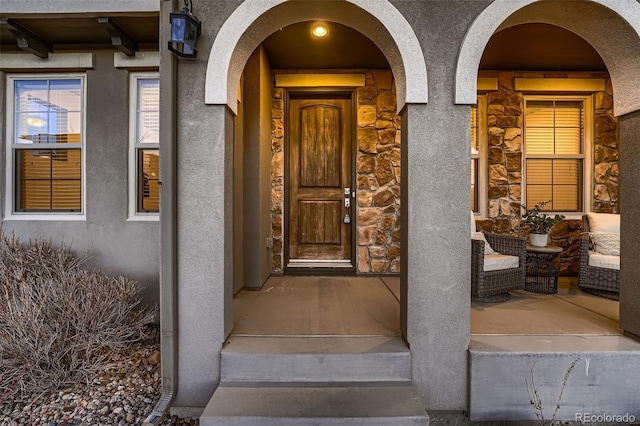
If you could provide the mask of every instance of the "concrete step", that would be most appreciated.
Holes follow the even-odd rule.
[[[640,417],[640,343],[622,335],[472,335],[469,347],[470,355],[470,402],[469,413],[471,421],[514,421],[537,420],[539,414],[546,419],[554,418],[559,421],[591,421],[585,416],[610,415],[609,421],[620,424],[637,421]]]
[[[346,383],[357,382],[380,383],[408,383],[411,378],[411,366],[410,353],[406,345],[400,337],[379,337],[373,336],[351,337],[254,337],[232,336],[222,350],[221,359],[221,382],[226,385],[249,383],[253,384],[324,383]]]
[[[355,386],[333,387],[230,387],[222,386],[217,389],[200,418],[200,426],[236,425],[277,426],[365,425],[388,426],[428,426],[429,422],[428,416],[416,391],[411,385],[403,386]]]

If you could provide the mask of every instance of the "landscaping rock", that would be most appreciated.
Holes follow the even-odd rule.
[[[77,425],[94,425],[123,426],[142,425],[151,413],[161,394],[159,336],[158,330],[153,330],[148,340],[130,345],[125,351],[113,354],[98,375],[89,383],[79,383],[46,393],[32,394],[19,393],[10,399],[0,399],[0,424],[11,426],[38,424],[50,426]],[[182,419],[175,416],[164,415],[160,425],[199,425],[198,419]]]

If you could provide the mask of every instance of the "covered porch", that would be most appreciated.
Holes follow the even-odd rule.
[[[383,390],[406,391],[406,384],[401,373],[411,361],[412,353],[403,340],[399,325],[400,303],[400,278],[391,276],[271,276],[260,290],[243,290],[235,297],[233,327],[222,354],[222,387],[239,392],[262,392],[274,399],[270,404],[240,408],[257,416],[295,416],[296,413],[274,412],[274,407],[290,408],[290,404],[277,404],[278,395],[264,389],[287,388],[296,379],[293,394],[283,394],[285,399],[312,389],[320,382],[331,383],[330,391],[347,398],[355,377],[368,376],[370,381],[365,387],[370,393],[383,388],[374,407],[368,395],[361,395],[360,408],[363,413],[374,413],[384,418],[388,408],[398,404]],[[590,410],[635,415],[633,400],[625,401],[623,395],[636,395],[637,380],[628,376],[640,362],[640,343],[625,336],[619,326],[619,302],[582,292],[578,287],[576,278],[561,276],[557,294],[540,294],[522,290],[512,291],[510,300],[495,304],[471,303],[471,332],[469,346],[469,400],[468,415],[472,421],[495,420],[536,420],[536,411],[526,403],[532,398],[527,384],[532,380],[540,398],[539,408],[545,419],[551,418],[558,404],[556,419],[572,420],[585,406],[585,391],[588,398]],[[340,412],[338,399],[333,393],[325,396],[329,412]],[[430,411],[429,418],[437,424],[448,419]],[[214,398],[215,411],[219,412],[226,401]],[[595,387],[589,382],[598,377],[608,383]],[[303,410],[321,416],[301,400]],[[610,396],[614,384],[624,389]],[[253,386],[257,376],[261,379],[263,388]],[[269,366],[262,371],[258,366],[262,363]],[[208,408],[202,416],[206,424]],[[530,376],[522,376],[523,371],[530,372]]]
[[[243,290],[235,297],[233,328],[230,336],[283,335],[352,336],[356,335],[400,336],[399,317],[400,278],[392,276],[331,276],[271,276],[260,290]],[[480,335],[543,335],[622,336],[619,326],[619,302],[585,293],[580,290],[575,277],[560,277],[557,294],[540,294],[522,290],[511,291],[511,300],[502,303],[488,304],[472,302],[471,307],[471,339]]]
[[[402,243],[399,253],[400,263],[392,272],[401,272],[398,311],[390,317],[398,319],[398,329],[385,321],[386,315],[379,317],[396,300],[386,284],[380,293],[385,295],[379,305],[386,307],[381,310],[345,301],[358,301],[358,296],[340,294],[328,283],[317,283],[318,290],[306,292],[304,303],[298,306],[285,296],[295,293],[295,286],[281,288],[273,285],[271,279],[266,282],[255,280],[256,295],[266,296],[279,291],[283,301],[272,307],[261,307],[258,302],[246,300],[252,294],[242,291],[232,303],[234,293],[247,285],[248,277],[242,267],[244,259],[254,270],[266,275],[280,270],[270,265],[288,265],[286,251],[287,243],[280,237],[295,234],[287,231],[286,212],[292,210],[283,202],[286,192],[287,172],[286,151],[278,150],[286,144],[286,138],[281,137],[286,130],[276,116],[288,117],[279,106],[287,101],[269,77],[278,75],[267,51],[256,51],[259,40],[266,40],[267,34],[286,25],[276,25],[292,2],[283,2],[281,7],[265,10],[246,10],[245,22],[239,22],[240,13],[235,13],[220,29],[212,47],[205,77],[205,104],[210,105],[206,110],[206,120],[201,120],[180,133],[177,141],[189,139],[189,144],[172,143],[168,146],[177,148],[177,156],[180,160],[175,170],[178,177],[182,176],[177,188],[185,202],[176,205],[176,214],[180,219],[176,230],[179,246],[175,254],[178,261],[177,273],[180,283],[177,288],[180,315],[177,326],[190,332],[179,336],[178,355],[181,362],[180,389],[174,403],[175,407],[200,407],[205,400],[203,389],[220,385],[213,398],[221,397],[234,381],[241,381],[242,368],[226,369],[237,361],[248,367],[257,365],[259,359],[273,358],[277,360],[295,358],[279,352],[286,345],[291,354],[298,355],[302,347],[297,340],[291,346],[277,343],[286,339],[303,339],[309,344],[320,336],[341,347],[341,352],[314,357],[318,364],[324,359],[350,358],[355,344],[342,346],[339,341],[353,341],[355,336],[361,336],[342,321],[349,318],[375,325],[375,330],[366,330],[364,336],[381,336],[402,342],[401,334],[408,341],[402,357],[411,361],[404,364],[402,376],[390,380],[409,380],[418,391],[423,406],[431,410],[464,410],[471,400],[472,407],[476,400],[469,395],[482,395],[486,390],[473,388],[473,380],[476,375],[473,357],[469,366],[469,351],[480,336],[506,337],[507,343],[516,342],[518,336],[533,336],[519,331],[503,331],[495,334],[473,330],[476,320],[471,320],[474,310],[469,301],[469,273],[467,225],[469,174],[453,172],[469,168],[469,112],[478,101],[479,90],[490,90],[496,98],[508,92],[507,98],[518,106],[490,104],[493,99],[487,95],[487,112],[492,107],[493,115],[504,125],[493,136],[508,135],[508,139],[492,140],[506,146],[503,152],[516,155],[509,157],[512,161],[504,164],[493,164],[498,184],[492,198],[504,198],[503,202],[493,203],[494,210],[514,212],[519,210],[522,198],[518,195],[517,182],[522,180],[522,158],[515,146],[522,146],[522,109],[519,96],[512,93],[520,81],[511,82],[516,78],[557,78],[550,75],[532,76],[501,75],[482,77],[492,79],[490,89],[478,88],[480,57],[491,35],[514,10],[506,9],[492,18],[490,29],[481,26],[477,31],[471,28],[464,40],[480,40],[477,45],[464,42],[459,56],[456,41],[439,46],[426,56],[450,55],[451,65],[458,58],[455,80],[446,69],[431,65],[428,84],[421,54],[413,56],[386,47],[384,40],[377,43],[388,58],[403,58],[397,65],[389,63],[395,83],[397,97],[396,108],[390,108],[391,112],[400,112],[399,120],[401,153],[402,179],[399,190],[403,195],[402,208],[391,211],[368,210],[373,218],[375,213],[397,215],[395,224],[402,225],[399,231],[394,226],[391,237]],[[357,261],[357,265],[368,265],[366,253],[375,244],[376,258],[380,256],[380,247],[388,233],[382,233],[379,243],[372,224],[361,217],[345,213],[340,223],[349,224],[353,228],[363,224],[367,229],[352,230],[353,241],[358,237],[358,244],[351,253],[351,259]],[[353,149],[361,151],[350,164],[372,175],[378,170],[366,167],[380,146],[387,149],[392,143],[380,143],[372,136],[367,146],[353,143]],[[206,216],[202,209],[202,194],[196,190],[203,182],[217,190],[207,195],[207,206],[223,205],[227,208],[214,217]],[[205,418],[211,413],[211,424],[215,423],[217,414],[221,416],[230,401],[242,399],[253,401],[261,399],[255,394],[247,398],[240,398],[227,392],[228,399],[219,399],[214,409],[205,409]],[[267,362],[259,361],[265,367],[253,379],[258,385],[268,379],[290,381],[285,364],[274,376]],[[633,117],[621,118],[619,125],[620,143],[623,147],[636,130],[637,120]],[[263,81],[249,76],[266,77],[256,94],[256,101],[251,103],[248,90],[242,91],[242,100],[238,95],[238,82]],[[378,135],[378,112],[373,113],[373,108],[363,108],[361,118],[367,118],[369,109],[376,120],[367,121],[369,127],[352,126],[355,134],[369,133]],[[544,333],[538,317],[549,318],[546,314],[535,315],[534,321],[516,318],[503,321],[503,325],[534,325],[537,332]],[[505,358],[506,345],[489,343],[483,350],[487,357]],[[525,392],[513,406],[526,418],[532,418],[526,387]],[[191,168],[196,157],[203,170],[215,170],[216,173],[202,174],[205,179],[201,181],[183,171]],[[178,116],[178,120],[204,116],[199,105],[188,105]],[[551,346],[543,357],[556,358],[582,349],[564,347],[556,352]],[[419,88],[438,88],[428,100],[425,93],[416,90],[411,101],[405,96],[415,82]],[[217,148],[224,149],[225,156],[201,157],[199,153],[209,149],[212,139]],[[527,362],[536,362],[531,357],[541,352],[524,351],[509,347],[509,351]],[[219,373],[215,371],[207,377],[193,372],[204,370],[214,358],[213,365],[221,365]],[[325,370],[337,380],[352,376],[339,377],[345,366],[341,364]],[[395,358],[401,348],[395,345],[378,358]],[[360,18],[345,23],[372,36],[375,32],[360,27]],[[264,143],[247,146],[244,141],[261,139],[246,137],[255,130]],[[508,375],[522,387],[523,377],[506,368],[501,371]],[[241,339],[255,339],[262,348],[253,344],[237,347],[233,342]],[[372,179],[360,179],[369,189],[387,193],[384,189],[372,185]],[[622,298],[622,323],[630,315],[625,308],[631,299]],[[624,105],[624,96],[616,95],[616,116],[620,115],[619,106]],[[199,140],[190,136],[198,133],[214,135],[210,140]],[[534,19],[528,16],[516,16],[509,25],[519,24],[518,17],[525,22]],[[363,198],[362,209],[370,208],[375,199]],[[554,326],[572,324],[572,320],[551,320]],[[415,63],[422,74],[403,74],[407,69],[412,70]],[[497,149],[492,149],[497,161],[506,162],[507,156],[500,156]],[[256,111],[242,110],[238,106],[261,105]],[[542,22],[565,23],[553,15]],[[252,317],[262,331],[252,331],[250,326]],[[576,28],[576,34],[590,34],[591,29]],[[292,21],[301,22],[309,17],[295,15]],[[204,331],[211,344],[204,344],[200,331]],[[551,296],[544,298],[568,305],[573,305]],[[513,215],[509,213],[500,224],[510,223]],[[354,186],[341,185],[346,196]],[[603,89],[600,85],[596,91],[608,94],[606,81]],[[256,52],[256,62],[248,65],[252,52]],[[620,339],[619,330],[615,330],[609,338]],[[261,159],[257,166],[243,159]],[[509,190],[513,197],[509,199],[499,190]],[[583,331],[573,331],[570,337],[583,336]],[[221,169],[225,172],[224,186],[220,185]],[[485,371],[504,382],[491,368]],[[617,81],[612,85],[618,92],[623,85]],[[323,10],[321,16],[331,18],[331,11]],[[204,254],[224,252],[224,258]],[[357,270],[361,273],[380,272],[373,269]],[[330,297],[334,304],[322,302],[322,297]],[[430,40],[426,34],[419,32],[419,39]],[[246,127],[241,123],[256,123],[255,128]],[[389,172],[391,167],[379,167],[380,172]],[[380,16],[386,16],[394,10],[381,11]],[[380,204],[387,202],[393,198],[386,195]],[[608,391],[610,387],[600,386],[599,392]],[[241,415],[251,413],[251,407],[247,407]],[[587,176],[585,188],[591,185],[591,179]],[[597,50],[605,52],[612,43]],[[455,100],[442,94],[455,94]],[[364,381],[370,376],[363,374],[359,377]],[[392,15],[402,22],[402,15]],[[530,366],[516,371],[530,371]],[[425,53],[418,45],[417,53]],[[421,23],[420,30],[429,28]],[[243,174],[243,170],[250,170],[251,174]],[[225,342],[221,352],[219,348],[221,342]],[[246,329],[239,332],[241,323]],[[564,413],[565,419],[572,416],[568,413]],[[292,316],[302,311],[305,315]],[[226,58],[221,64],[217,58]],[[357,195],[364,194],[359,187]],[[358,287],[354,283],[346,288]],[[488,217],[495,217],[490,210]],[[242,225],[251,224],[255,229]],[[246,34],[258,34],[248,38]],[[210,277],[222,277],[215,281]],[[356,278],[344,278],[355,282]],[[241,306],[245,301],[249,308]],[[238,351],[231,352],[235,345]],[[622,148],[620,158],[624,160]],[[248,194],[247,188],[255,192]],[[514,161],[519,167],[512,167]],[[560,333],[560,339],[567,338]],[[565,368],[562,362],[558,368]],[[349,6],[348,2],[338,3]],[[568,73],[567,78],[575,76]],[[387,30],[380,28],[386,35]],[[611,109],[602,105],[602,109]],[[300,368],[301,375],[305,370]]]

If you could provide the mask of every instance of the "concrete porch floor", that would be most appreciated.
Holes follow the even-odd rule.
[[[354,335],[383,336],[400,336],[399,315],[399,278],[360,277],[284,276],[269,278],[259,291],[243,290],[234,298],[233,312],[234,324],[231,335],[244,335],[248,336],[265,335],[269,336],[280,335],[286,336],[305,335],[340,336]]]
[[[360,335],[375,336],[399,336],[399,277],[313,277],[286,276],[282,277],[270,277],[260,291],[242,290],[234,300],[234,320],[233,335],[255,336],[260,335],[276,336],[311,335],[334,336]],[[580,292],[575,278],[560,278],[558,293],[551,295],[534,293],[524,290],[512,291],[510,301],[493,304],[471,303],[471,335],[622,335],[618,326],[619,316],[619,302]]]
[[[578,287],[576,278],[560,277],[557,294],[541,294],[522,290],[512,291],[510,300],[502,303],[491,304],[471,303],[471,334],[542,335],[622,335],[622,331],[619,327],[619,302],[582,292]]]
[[[562,278],[557,293],[552,295],[534,293],[524,290],[512,291],[510,301],[493,304],[471,303],[469,355],[469,411],[457,424],[473,424],[477,421],[536,421],[525,383],[536,367],[536,382],[544,386],[542,408],[545,414],[554,412],[562,376],[567,375],[567,367],[576,363],[576,372],[567,383],[557,420],[573,421],[576,413],[630,413],[640,419],[636,396],[640,391],[640,343],[623,335],[619,327],[619,302],[584,293],[579,290],[575,279]],[[241,291],[234,300],[234,325],[225,356],[231,356],[232,345],[247,339],[253,349],[242,356],[251,357],[250,365],[261,364],[253,358],[273,355],[273,351],[279,351],[276,359],[299,366],[302,358],[326,357],[328,352],[337,357],[356,357],[369,356],[367,349],[368,339],[396,339],[399,353],[408,354],[408,350],[399,337],[399,277],[290,277],[271,277],[259,291]],[[451,424],[452,419],[445,416],[440,420],[435,413],[432,424]],[[303,354],[294,357],[287,348],[289,339],[296,340],[291,345]],[[268,361],[268,370],[274,370],[274,362]],[[285,408],[290,405],[284,399],[280,405]],[[360,359],[355,365],[369,365]],[[323,367],[322,374],[334,371]],[[386,372],[387,366],[375,369]],[[323,350],[314,350],[319,345]]]

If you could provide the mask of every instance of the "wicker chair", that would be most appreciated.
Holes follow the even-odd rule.
[[[589,251],[591,247],[589,219],[587,215],[583,215],[582,220],[582,233],[580,237],[580,259],[578,283],[580,288],[588,292],[593,292],[590,290],[597,290],[615,293],[619,293],[620,287],[620,271],[615,269],[596,267],[589,266],[588,262],[589,256]],[[606,293],[594,293],[607,297]],[[610,297],[616,298],[614,294]]]
[[[495,251],[501,254],[516,256],[520,258],[518,267],[514,268],[491,271],[484,271],[485,246],[484,241],[472,239],[472,262],[471,266],[472,284],[471,292],[472,300],[483,302],[501,302],[510,299],[509,291],[524,288],[526,271],[526,240],[515,236],[484,233],[487,241]]]

